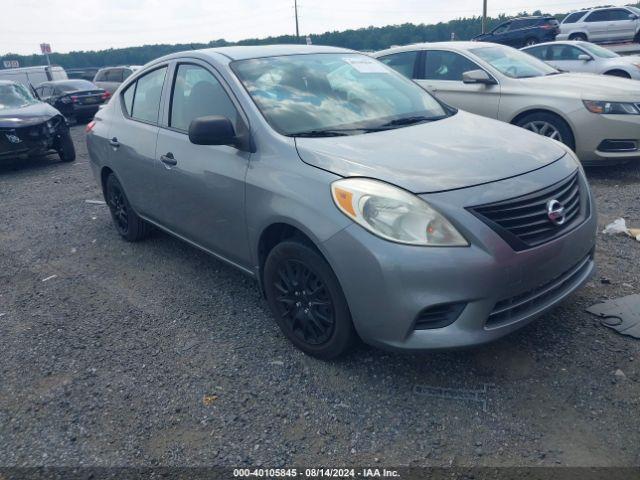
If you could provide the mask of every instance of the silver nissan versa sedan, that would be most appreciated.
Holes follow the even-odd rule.
[[[403,351],[461,347],[489,342],[522,327],[579,288],[592,274],[596,215],[589,187],[576,156],[562,144],[517,127],[446,107],[411,81],[376,60],[349,50],[312,46],[226,47],[177,53],[153,61],[127,79],[86,130],[92,169],[105,194],[118,233],[130,242],[142,239],[154,225],[225,261],[256,278],[283,333],[305,353],[328,359],[344,353],[357,337],[374,345]]]

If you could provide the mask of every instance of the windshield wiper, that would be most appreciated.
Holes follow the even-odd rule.
[[[339,130],[332,130],[328,129],[326,130],[314,130],[299,132],[291,134],[291,136],[298,137],[326,137],[341,136],[345,136],[349,134],[343,132]]]
[[[422,116],[418,116],[406,117],[398,119],[393,120],[380,126],[383,127],[387,127],[406,126],[421,123],[434,121],[446,118],[446,114],[445,116],[436,116],[432,117]]]
[[[331,129],[322,129],[298,132],[289,135],[295,137],[322,137],[345,136],[349,135],[353,132],[361,132],[366,133],[380,131],[385,129],[379,128],[370,128],[363,127],[359,128]]]

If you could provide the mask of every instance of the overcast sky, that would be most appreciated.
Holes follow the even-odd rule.
[[[243,39],[295,33],[293,0],[81,0],[2,0],[2,14],[0,18],[0,54],[11,52],[24,54],[39,53],[39,43],[50,42],[54,51],[95,50],[159,43],[177,43],[204,42],[222,38],[232,41]],[[461,17],[481,14],[482,0],[299,0],[300,34],[411,22],[416,23],[435,23]],[[500,13],[513,14],[526,10],[530,12],[537,9],[554,13],[611,3],[621,5],[630,1],[602,0],[489,0],[489,15],[495,16]]]

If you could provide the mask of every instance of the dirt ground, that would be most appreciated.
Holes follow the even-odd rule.
[[[89,169],[82,125],[73,128],[79,158],[72,164],[58,163],[56,156],[0,164],[0,466],[263,465],[268,466],[325,465],[600,466],[636,466],[640,464],[640,341],[609,330],[583,310],[597,301],[640,292],[640,244],[629,238],[598,235],[597,261],[599,270],[591,282],[551,313],[522,330],[491,345],[471,350],[415,355],[388,353],[364,346],[342,361],[330,363],[313,360],[293,348],[281,335],[251,279],[169,236],[158,232],[145,242],[132,245],[119,239],[105,206],[85,202],[102,198]],[[600,227],[620,216],[640,228],[640,164],[587,171],[598,204]],[[480,390],[476,401],[433,398],[419,394],[418,386]]]

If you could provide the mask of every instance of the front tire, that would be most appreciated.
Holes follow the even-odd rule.
[[[555,114],[543,112],[528,114],[522,117],[515,122],[516,125],[543,136],[559,141],[563,143],[573,150],[575,150],[575,140],[570,127],[564,120]]]
[[[61,134],[58,140],[58,144],[56,149],[61,161],[66,162],[71,162],[76,160],[76,154],[74,144],[69,129],[67,131]]]
[[[335,275],[328,263],[314,248],[298,241],[284,241],[273,248],[267,257],[264,268],[264,287],[268,303],[277,323],[284,334],[294,345],[307,354],[326,360],[336,358],[350,350],[356,338],[355,332],[346,299]]]
[[[110,173],[105,183],[105,197],[116,229],[121,236],[126,240],[130,242],[135,242],[143,239],[149,234],[150,226],[133,211],[125,194],[121,184],[113,173]]]
[[[535,45],[539,43],[537,39],[534,37],[529,37],[531,38],[527,38],[524,43],[524,46],[527,47]]]

